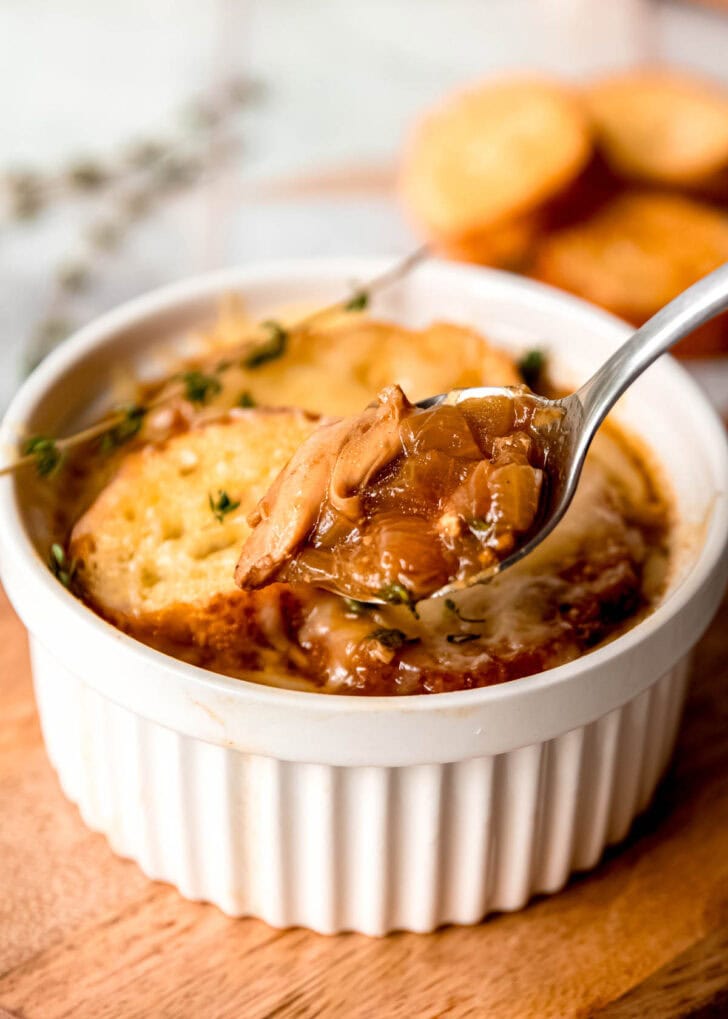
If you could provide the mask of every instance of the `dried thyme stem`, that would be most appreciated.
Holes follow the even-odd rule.
[[[124,414],[120,412],[108,416],[95,424],[79,432],[64,438],[53,440],[56,448],[61,452],[104,434],[124,419]],[[36,455],[32,453],[23,456],[9,464],[0,467],[0,476],[10,474],[18,468],[36,462]]]
[[[423,245],[412,252],[364,286],[357,288],[357,294],[366,295],[366,300],[370,301],[372,296],[403,278],[418,264],[430,255],[430,251],[427,245]],[[290,331],[304,331],[312,325],[331,314],[345,310],[349,299],[336,302],[318,309],[301,319]]]
[[[393,266],[365,285],[356,288],[356,293],[366,295],[367,303],[376,292],[377,293],[403,278],[418,264],[429,256],[431,250],[424,244],[410,253]],[[316,309],[285,329],[288,336],[306,332],[314,325],[325,320],[332,315],[346,310],[351,298],[345,298]],[[227,355],[234,358],[237,352],[243,353],[250,348],[261,342],[259,336],[251,335]]]
[[[430,254],[426,245],[418,248],[367,284],[357,288],[353,297],[345,298],[315,310],[284,330],[285,335],[289,336],[295,333],[305,333],[311,326],[333,314],[345,311],[351,306],[357,311],[366,307],[373,295],[405,277],[412,269]],[[120,410],[111,413],[95,424],[75,434],[62,438],[48,440],[59,453],[106,434],[125,421],[128,412]],[[184,381],[163,385],[156,397],[138,408],[145,413],[185,394],[186,388]],[[37,455],[31,451],[10,463],[0,467],[0,476],[6,475],[25,465],[37,462]],[[239,348],[241,354],[249,353],[263,342],[257,334],[248,338]],[[216,377],[223,369],[218,365],[211,377]],[[235,352],[226,351],[228,358],[234,360]],[[258,327],[259,331],[266,323],[262,323]]]

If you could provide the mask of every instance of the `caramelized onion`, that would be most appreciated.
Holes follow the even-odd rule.
[[[357,598],[383,597],[382,591],[393,587],[397,603],[415,603],[457,579],[466,578],[501,560],[536,523],[543,478],[538,430],[531,425],[535,406],[526,392],[466,401],[461,407],[447,404],[424,410],[413,407],[399,387],[391,386],[358,417],[321,427],[298,451],[249,521],[256,526],[241,554],[235,578],[243,588],[255,588],[274,580],[302,581],[331,588]]]
[[[378,515],[372,519],[368,532],[372,539],[372,554],[381,571],[380,591],[393,583],[404,585],[412,594],[415,599],[424,596],[446,584],[457,568],[457,558],[440,544],[430,523],[425,518],[388,513]]]
[[[514,401],[507,396],[494,396],[484,400],[467,400],[458,405],[458,409],[466,421],[481,450],[490,456],[492,439],[508,435],[513,428],[515,416]]]
[[[528,531],[533,525],[538,511],[543,472],[528,465],[510,463],[503,466],[495,467],[488,478],[488,486],[491,497],[491,516],[495,518],[502,529],[514,531],[521,533]]]
[[[403,420],[401,426],[401,439],[405,454],[415,456],[427,451],[441,451],[451,456],[479,460],[483,454],[481,449],[474,437],[468,422],[458,406],[444,405],[412,415]]]

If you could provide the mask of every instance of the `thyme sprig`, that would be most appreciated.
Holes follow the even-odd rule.
[[[138,223],[172,195],[213,179],[239,151],[245,135],[240,113],[260,95],[255,82],[237,78],[218,83],[210,94],[196,98],[183,112],[176,127],[172,124],[161,136],[138,139],[107,155],[81,154],[57,170],[21,169],[0,174],[0,223],[4,214],[18,222],[38,216],[46,208],[68,199],[86,220],[76,225],[68,253],[54,268],[49,306],[34,328],[25,357],[25,367],[31,371],[49,351],[74,330],[79,313],[84,311],[78,300],[96,286],[111,257],[122,248]]]
[[[532,390],[536,390],[542,381],[546,366],[546,355],[541,349],[535,348],[526,352],[518,362],[517,367],[525,384]]]
[[[40,435],[30,436],[22,445],[23,454],[16,460],[0,468],[0,476],[12,473],[19,468],[26,465],[35,464],[38,474],[43,478],[54,472],[54,466],[47,470],[49,456],[55,457],[78,445],[102,436],[124,421],[125,411],[114,411],[92,426],[70,436],[58,439]]]
[[[415,637],[409,637],[401,630],[394,628],[379,627],[366,636],[366,640],[374,641],[391,650],[397,650],[409,644],[414,644],[419,642],[419,638]]]
[[[478,639],[480,635],[476,633],[461,633],[457,634],[448,634],[446,637],[447,642],[455,645],[459,645],[468,643]]]
[[[394,582],[384,586],[377,592],[378,596],[384,601],[393,605],[402,605],[406,606],[416,619],[420,618],[418,612],[415,599],[407,587],[400,583]]]
[[[375,606],[371,603],[365,602],[344,595],[343,600],[347,614],[359,617],[367,615],[370,610]]]
[[[37,472],[42,477],[47,477],[53,474],[59,468],[63,458],[63,454],[55,440],[49,437],[38,435],[27,440],[22,447],[25,455],[35,460]]]
[[[204,405],[221,391],[220,377],[236,360],[250,371],[283,354],[292,336],[304,334],[333,315],[348,311],[361,311],[370,304],[372,296],[403,278],[429,254],[429,248],[421,246],[387,270],[356,290],[354,306],[351,295],[317,309],[284,328],[272,320],[264,321],[231,352],[224,362],[217,360],[205,372],[203,364],[190,369],[173,378],[171,385],[165,385],[148,403],[127,405],[113,410],[97,423],[74,434],[61,438],[42,435],[31,435],[21,444],[22,456],[0,468],[0,476],[11,473],[24,465],[35,464],[39,476],[48,477],[58,469],[66,451],[96,438],[102,437],[102,448],[112,449],[138,435],[145,417],[150,410],[182,397],[197,405]],[[394,604],[405,604],[417,619],[416,604],[404,585],[390,585],[380,596]],[[242,406],[253,405],[246,399]]]
[[[145,407],[135,404],[119,407],[120,420],[101,435],[101,449],[103,453],[108,453],[136,437],[140,431],[147,411]]]
[[[208,403],[210,399],[219,394],[222,388],[221,383],[216,374],[206,374],[198,369],[194,369],[181,373],[180,378],[183,385],[185,398],[197,406],[202,406]],[[221,370],[219,365],[217,371]]]
[[[80,153],[56,171],[48,172],[33,168],[18,168],[0,174],[0,195],[3,199],[2,210],[10,220],[32,219],[53,203],[63,199],[107,192],[114,188],[136,182],[140,175],[153,174],[158,183],[176,183],[190,169],[191,161],[208,142],[210,134],[222,126],[241,109],[257,98],[260,89],[255,81],[237,78],[231,80],[213,96],[199,97],[181,112],[179,129],[168,136],[159,138],[143,138],[128,145],[119,152],[105,157]]]
[[[469,617],[464,615],[454,600],[450,598],[446,598],[444,602],[445,608],[463,622],[476,624],[485,622],[485,619],[481,617]]]
[[[73,587],[78,566],[78,561],[74,558],[69,560],[63,546],[59,543],[52,543],[49,558],[49,566],[53,575],[70,591]]]
[[[355,290],[348,302],[344,306],[346,311],[355,312],[364,310],[367,308],[369,301],[369,295],[367,291],[363,290]]]
[[[240,506],[240,500],[235,500],[231,499],[227,491],[220,489],[216,498],[211,494],[208,495],[208,500],[211,511],[219,523],[223,523],[225,516],[232,512]]]
[[[466,521],[466,525],[470,531],[474,536],[483,540],[487,539],[492,533],[494,529],[494,523],[486,518],[473,518]]]
[[[267,320],[261,324],[261,329],[268,333],[269,338],[252,349],[250,353],[243,358],[242,367],[250,370],[258,368],[264,364],[282,357],[286,350],[289,340],[289,332],[277,322],[272,320]]]

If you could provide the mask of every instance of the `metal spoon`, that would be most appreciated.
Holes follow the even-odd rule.
[[[496,565],[464,579],[451,583],[429,596],[440,597],[485,582],[525,557],[551,533],[567,511],[576,490],[589,446],[600,424],[626,389],[662,354],[701,325],[728,308],[728,262],[693,285],[669,303],[633,334],[580,389],[565,398],[553,401],[534,396],[540,406],[562,411],[546,438],[547,464],[546,504],[542,510],[540,528],[526,543]],[[418,403],[418,407],[425,409],[444,404],[456,404],[464,400],[513,394],[507,387],[473,387],[431,397]]]

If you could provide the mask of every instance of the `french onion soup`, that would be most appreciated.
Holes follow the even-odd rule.
[[[211,374],[188,364],[143,393],[148,409],[123,441],[68,456],[54,508],[58,555],[74,592],[102,617],[139,640],[183,660],[228,675],[301,690],[376,695],[432,693],[480,687],[532,674],[572,660],[638,622],[661,595],[669,562],[669,505],[646,455],[610,421],[602,427],[590,450],[575,500],[563,522],[533,553],[488,583],[447,599],[427,596],[453,580],[498,563],[536,527],[544,478],[543,422],[524,382],[554,394],[536,356],[519,364],[470,329],[440,322],[420,331],[351,314],[337,315],[281,341],[272,329],[262,356],[225,360],[249,323],[228,308],[206,338],[221,370]],[[520,387],[507,397],[420,410],[412,404],[435,393],[476,385]],[[347,598],[323,589],[332,579]]]

